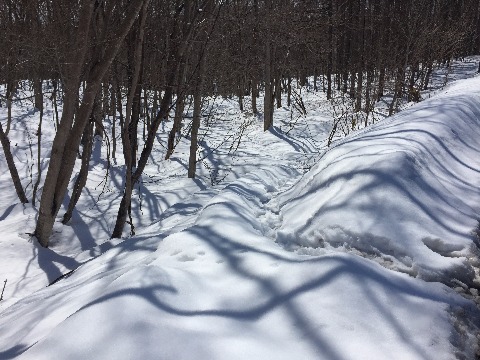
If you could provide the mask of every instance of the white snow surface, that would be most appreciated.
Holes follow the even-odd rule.
[[[479,80],[475,78],[450,85],[444,92],[339,142],[319,158],[317,164],[293,187],[279,196],[275,203],[284,222],[277,234],[277,240],[288,245],[293,244],[308,248],[327,247],[353,249],[379,258],[382,263],[425,280],[448,282],[453,278],[472,286],[476,276],[473,265],[477,265],[477,247],[472,241],[471,231],[475,228],[479,214],[480,194],[480,93],[477,88]]]
[[[8,278],[0,308],[0,359],[259,359],[474,359],[478,344],[479,312],[474,302],[453,289],[458,286],[467,294],[474,294],[479,287],[477,250],[473,234],[480,211],[480,76],[453,82],[430,98],[395,115],[337,141],[327,150],[325,145],[332,122],[323,93],[303,93],[308,113],[291,128],[289,108],[276,110],[274,130],[262,133],[260,118],[239,112],[232,100],[220,104],[202,142],[199,156],[205,157],[195,181],[185,178],[189,142],[183,138],[171,160],[165,161],[160,146],[153,155],[141,187],[142,199],[134,202],[136,235],[114,240],[108,239],[117,210],[123,167],[119,149],[116,163],[112,163],[105,190],[101,182],[105,177],[105,146],[96,142],[87,186],[69,225],[56,224],[50,249],[41,248],[29,236],[35,225],[36,207],[18,204],[2,152],[0,156],[0,234],[0,288]],[[14,110],[15,119],[9,137],[28,197],[30,176],[37,176],[28,144],[36,145],[33,135],[38,119],[28,103]],[[49,162],[47,150],[53,136],[52,121],[44,129],[44,170]],[[458,64],[475,70],[479,57]],[[164,143],[168,124],[158,136]],[[0,107],[1,122],[7,112]],[[72,270],[70,275],[52,282]]]

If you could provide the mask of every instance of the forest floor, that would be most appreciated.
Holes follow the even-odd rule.
[[[0,359],[342,359],[478,359],[480,316],[478,294],[480,290],[478,220],[480,216],[480,77],[475,75],[480,57],[470,57],[452,64],[445,84],[447,68],[436,69],[431,88],[422,93],[423,102],[402,104],[399,114],[386,118],[388,95],[376,107],[365,128],[363,122],[336,118],[345,102],[328,102],[323,92],[307,87],[298,90],[297,106],[276,108],[273,129],[263,133],[262,116],[252,114],[247,96],[245,112],[240,112],[236,99],[210,99],[205,103],[196,180],[186,179],[189,148],[188,123],[171,159],[164,161],[166,140],[171,121],[165,122],[157,135],[158,140],[132,205],[135,236],[127,225],[123,239],[110,239],[122,191],[124,168],[120,143],[114,158],[107,162],[107,139],[95,139],[88,181],[69,224],[61,225],[62,208],[48,249],[41,248],[32,237],[38,208],[18,203],[2,151],[0,157],[0,288],[6,281],[0,308]],[[10,137],[15,160],[29,199],[37,176],[37,117],[27,91],[17,93]],[[55,129],[53,105],[47,100],[42,133],[41,164],[44,179]],[[327,143],[335,120],[340,121],[329,148]],[[0,108],[0,120],[6,119],[6,108]],[[108,133],[112,125],[111,117],[105,124]]]

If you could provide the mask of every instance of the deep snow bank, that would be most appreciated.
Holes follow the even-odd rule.
[[[327,151],[313,168],[292,188],[281,195],[276,203],[284,222],[277,233],[277,241],[305,253],[320,253],[315,248],[332,247],[361,253],[375,259],[384,265],[426,280],[452,284],[452,277],[469,286],[474,286],[477,247],[472,240],[472,231],[476,226],[480,203],[480,76],[448,86],[443,92],[387,120],[346,138]]]

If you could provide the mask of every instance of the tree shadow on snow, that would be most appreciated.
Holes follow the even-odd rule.
[[[169,281],[162,283],[160,279],[157,284],[139,288],[130,287],[111,292],[83,306],[78,312],[110,300],[127,296],[139,297],[150,303],[162,311],[181,317],[219,317],[244,323],[253,323],[275,311],[281,311],[287,315],[292,329],[297,333],[299,338],[305,339],[314,352],[326,358],[335,360],[344,359],[337,349],[338,344],[332,344],[322,334],[322,326],[303,309],[299,301],[300,297],[317,289],[328,287],[341,277],[348,277],[352,279],[351,283],[359,284],[370,303],[408,347],[420,358],[432,359],[419,345],[409,329],[405,328],[379,300],[375,298],[374,291],[369,291],[369,286],[379,285],[388,293],[396,293],[398,302],[403,302],[406,307],[417,302],[421,299],[434,302],[446,302],[447,296],[443,297],[424,290],[419,286],[414,287],[402,278],[393,280],[384,273],[367,264],[365,260],[350,256],[300,259],[260,250],[224,235],[209,226],[196,225],[184,231],[185,236],[195,237],[221,258],[235,275],[257,285],[260,291],[256,293],[246,294],[239,293],[243,305],[229,305],[227,301],[218,301],[221,305],[209,308],[183,307],[170,298],[185,295]],[[246,264],[244,257],[246,253],[269,258],[283,266],[305,266],[305,278],[297,278],[294,285],[286,285],[273,276],[267,276]],[[311,275],[319,272],[313,268],[324,265],[328,266],[328,270],[320,275]],[[229,204],[225,204],[237,216],[243,216]],[[356,289],[352,289],[352,296],[355,296]],[[218,221],[224,221],[220,215]]]
[[[27,346],[24,344],[20,344],[18,345],[12,346],[12,347],[4,351],[0,351],[0,359],[7,360],[13,359],[19,356],[33,346],[34,345]]]

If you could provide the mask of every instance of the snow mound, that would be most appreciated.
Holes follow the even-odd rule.
[[[277,233],[277,242],[303,253],[316,253],[311,249],[329,247],[355,252],[375,259],[383,265],[429,281],[440,281],[448,284],[460,282],[469,287],[476,287],[477,248],[471,238],[479,216],[480,192],[480,78],[477,77],[448,86],[443,92],[385,121],[346,138],[324,153],[315,166],[294,186],[280,196],[274,205],[279,209],[283,222]]]
[[[334,360],[359,358],[388,359],[452,359],[454,353],[471,355],[475,338],[464,329],[468,324],[459,315],[475,313],[474,305],[443,285],[423,282],[385,269],[370,261],[350,254],[332,253],[323,256],[307,257],[288,252],[263,235],[264,212],[263,207],[294,173],[287,168],[271,167],[247,175],[230,184],[208,202],[198,215],[193,226],[165,237],[154,252],[142,250],[152,239],[130,238],[136,243],[128,253],[122,255],[126,241],[82,266],[69,277],[18,302],[0,315],[0,357],[28,359],[212,359],[317,359]]]

